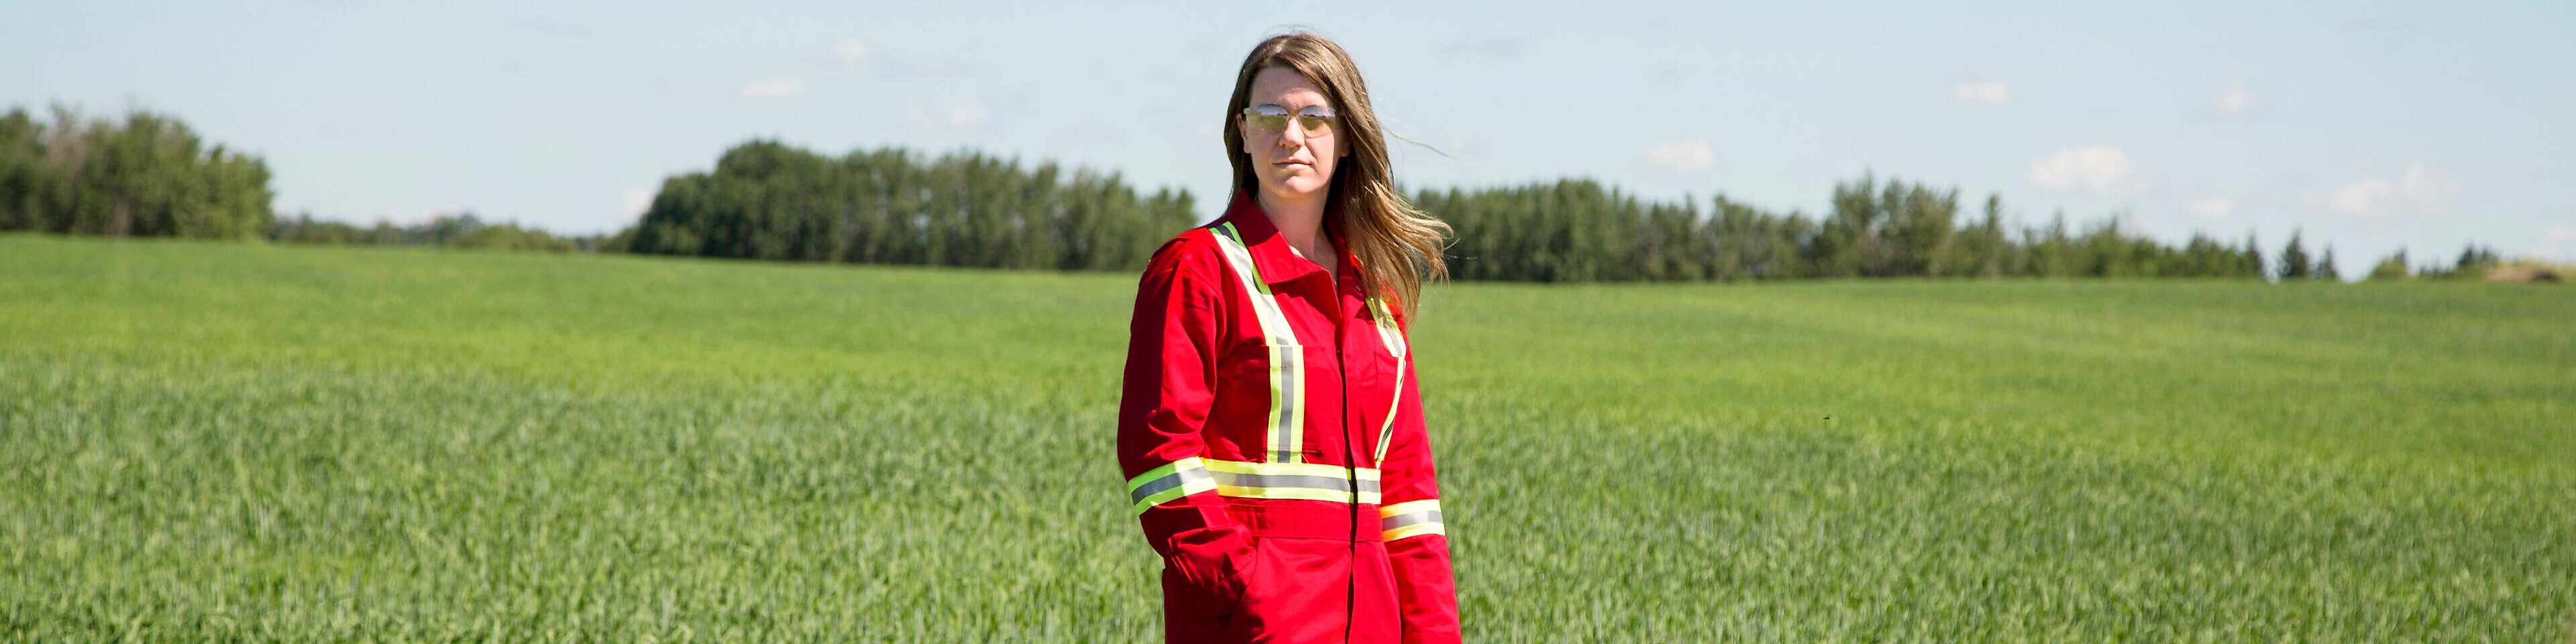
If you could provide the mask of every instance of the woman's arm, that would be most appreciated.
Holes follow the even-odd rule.
[[[1440,510],[1434,466],[1412,360],[1404,360],[1393,432],[1382,467],[1381,527],[1402,607],[1403,643],[1459,642],[1459,626],[1447,537]]]
[[[1182,600],[1197,603],[1209,615],[1227,614],[1238,603],[1243,587],[1237,572],[1251,554],[1246,531],[1229,517],[1224,503],[1198,459],[1207,456],[1200,432],[1212,410],[1215,362],[1225,313],[1219,260],[1208,245],[1188,243],[1187,235],[1205,235],[1193,230],[1160,248],[1150,261],[1138,290],[1117,426],[1117,452],[1128,483],[1129,501],[1151,545],[1196,593]]]

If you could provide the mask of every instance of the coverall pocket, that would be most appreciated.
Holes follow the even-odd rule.
[[[1231,636],[1227,641],[1249,642],[1262,627],[1267,581],[1261,575],[1266,548],[1265,544],[1257,543],[1235,562],[1234,574],[1241,591],[1220,623],[1220,628]]]
[[[1235,348],[1225,355],[1219,366],[1219,375],[1230,381],[1266,392],[1277,377],[1301,370],[1295,368],[1305,362],[1305,348],[1301,345],[1287,345],[1277,348],[1289,358],[1285,361],[1274,359],[1272,347],[1258,342],[1252,342]]]
[[[1249,460],[1263,460],[1267,456],[1252,456],[1266,452],[1277,419],[1273,412],[1289,412],[1302,403],[1307,379],[1308,349],[1301,345],[1285,345],[1274,349],[1256,341],[1229,350],[1218,365],[1216,406],[1211,417],[1258,418],[1257,424],[1210,426],[1219,441],[1244,446]]]
[[[1270,536],[1263,538],[1254,551],[1251,568],[1245,571],[1244,599],[1221,629],[1233,637],[1222,641],[1261,642],[1305,642],[1338,641],[1352,614],[1354,542],[1344,539],[1311,538]],[[1359,598],[1365,611],[1392,608],[1392,598],[1366,595]]]
[[[1222,614],[1218,615],[1218,623],[1222,625],[1239,622],[1254,591],[1258,573],[1259,545],[1255,544],[1245,552],[1228,558],[1227,567],[1228,585],[1235,592],[1225,600]]]

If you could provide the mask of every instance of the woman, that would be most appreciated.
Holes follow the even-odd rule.
[[[1166,637],[1174,642],[1437,642],[1458,640],[1455,600],[1432,460],[1405,334],[1422,279],[1445,274],[1439,246],[1448,226],[1413,209],[1393,188],[1386,146],[1360,75],[1341,47],[1317,35],[1293,34],[1265,39],[1243,62],[1229,103],[1224,136],[1235,179],[1230,206],[1219,220],[1177,236],[1157,251],[1141,279],[1118,424],[1118,449],[1132,504],[1150,544],[1162,555]]]

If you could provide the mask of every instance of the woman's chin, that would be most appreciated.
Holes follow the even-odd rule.
[[[1302,201],[1322,197],[1328,187],[1326,182],[1319,180],[1310,180],[1302,178],[1294,178],[1281,182],[1265,182],[1264,189],[1272,198],[1288,201]]]

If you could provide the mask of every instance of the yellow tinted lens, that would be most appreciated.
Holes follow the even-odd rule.
[[[1285,115],[1272,115],[1259,113],[1256,108],[1247,108],[1243,113],[1245,120],[1250,127],[1262,132],[1275,134],[1285,132],[1289,118]]]
[[[1325,134],[1330,131],[1331,117],[1308,115],[1300,115],[1296,118],[1306,134],[1315,135]]]

